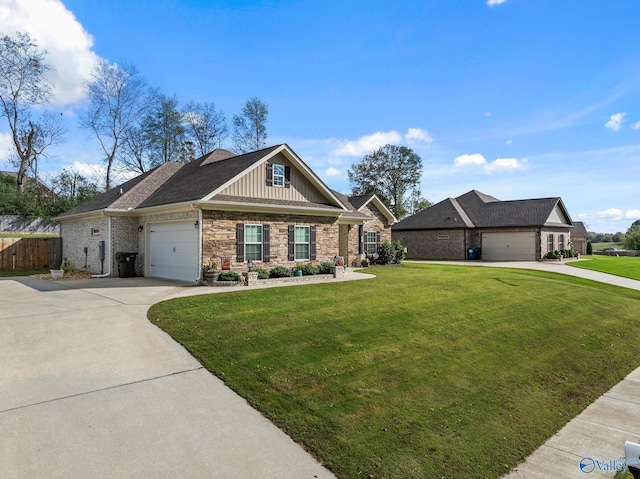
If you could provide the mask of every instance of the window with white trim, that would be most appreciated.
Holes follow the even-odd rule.
[[[559,234],[558,240],[559,244],[559,248],[560,250],[564,250],[565,248],[565,239],[564,234]]]
[[[245,254],[245,260],[262,261],[263,257],[263,244],[262,225],[254,225],[246,224],[244,228]]]
[[[273,186],[284,187],[285,183],[285,169],[284,165],[277,164],[273,164]]]
[[[548,237],[547,251],[554,251],[554,239],[553,234],[549,234]]]
[[[365,239],[365,251],[367,255],[372,255],[377,252],[378,245],[377,240],[377,232],[373,231],[367,231]]]
[[[310,230],[309,226],[295,226],[295,231],[294,235],[295,241],[295,260],[310,260]]]

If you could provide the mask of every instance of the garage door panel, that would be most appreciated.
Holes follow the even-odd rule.
[[[482,259],[490,261],[531,261],[536,260],[536,236],[534,232],[513,232],[511,233],[483,233],[482,242]]]
[[[198,254],[198,230],[189,222],[152,224],[149,229],[149,276],[187,281],[195,281],[199,277]]]

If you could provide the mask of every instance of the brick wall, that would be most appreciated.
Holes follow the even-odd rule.
[[[294,266],[297,261],[288,261],[288,225],[308,226],[316,225],[316,259],[313,263],[318,264],[325,261],[333,261],[334,256],[339,253],[339,227],[336,218],[302,216],[296,215],[277,215],[254,213],[203,211],[202,233],[203,237],[203,263],[207,264],[211,260],[220,263],[220,257],[230,257],[232,262],[232,269],[238,271],[246,271],[246,262],[240,264],[236,260],[236,227],[237,223],[250,224],[270,224],[270,261],[266,263],[255,263],[255,267],[263,267],[268,270],[279,265],[290,267]]]
[[[464,230],[458,229],[454,230],[410,230],[392,231],[393,240],[399,240],[407,250],[407,259],[431,259],[438,260],[442,259],[457,260],[462,260],[466,259],[466,248],[475,246],[467,246]]]
[[[99,274],[101,271],[101,263],[99,257],[99,242],[103,240],[107,249],[106,251],[104,265],[104,273],[108,273],[110,266],[109,259],[112,253],[109,249],[109,240],[108,236],[109,226],[109,217],[97,217],[92,219],[86,219],[74,221],[65,221],[60,224],[61,235],[63,238],[63,249],[62,254],[63,258],[67,258],[73,264],[74,268],[79,270],[84,269],[85,263],[85,258],[84,247],[88,249],[86,257],[87,265],[87,270],[94,274]],[[112,274],[116,265],[115,260],[113,260]],[[93,229],[98,230],[97,233],[92,234]]]

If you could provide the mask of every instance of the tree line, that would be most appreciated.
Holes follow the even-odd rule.
[[[226,116],[213,102],[187,102],[181,108],[176,97],[167,95],[149,85],[135,66],[125,62],[118,64],[101,59],[93,69],[89,80],[85,82],[84,91],[88,106],[80,118],[80,126],[90,131],[101,149],[105,167],[104,182],[107,190],[113,187],[114,172],[118,170],[143,173],[165,162],[186,162],[222,146],[229,134]],[[0,33],[0,110],[9,125],[12,149],[8,159],[16,168],[15,184],[18,191],[24,192],[29,176],[38,184],[40,180],[38,170],[39,162],[47,158],[52,146],[62,143],[66,130],[61,116],[42,109],[54,101],[53,85],[46,78],[52,68],[46,61],[46,54],[26,32],[18,32],[13,36]],[[247,100],[240,112],[232,117],[232,140],[234,152],[240,154],[266,147],[268,106],[256,96]]]

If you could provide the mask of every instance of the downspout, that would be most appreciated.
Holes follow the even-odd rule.
[[[202,267],[203,263],[203,237],[202,233],[203,229],[203,218],[202,209],[194,203],[192,203],[191,207],[198,210],[198,221],[197,219],[198,226],[198,276],[198,280],[200,283],[203,279]]]
[[[111,235],[112,229],[112,217],[108,215],[108,245],[105,246],[105,249],[108,249],[109,254],[108,255],[108,268],[109,272],[103,274],[95,275],[91,275],[91,278],[105,278],[111,276],[112,256],[112,247],[111,249],[112,241]],[[104,211],[103,214],[104,216]],[[106,256],[106,251],[105,254]]]

